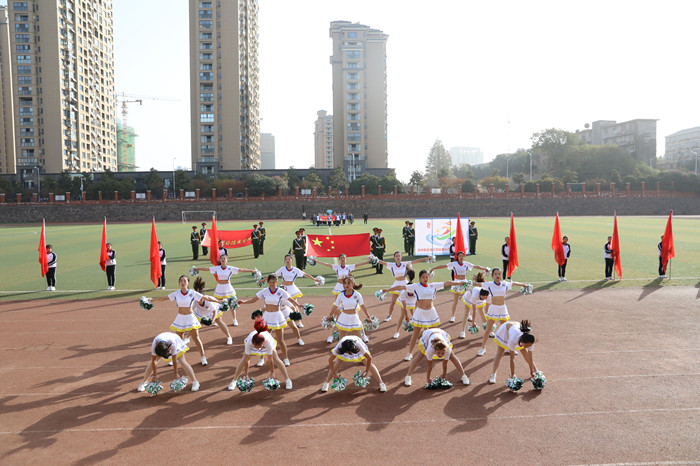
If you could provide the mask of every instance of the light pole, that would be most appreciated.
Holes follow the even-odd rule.
[[[695,155],[695,174],[699,173],[698,172],[698,153],[694,151],[689,151],[690,153]]]
[[[37,189],[38,196],[38,200],[40,200],[41,192],[41,188],[40,171],[40,167],[36,166],[35,165],[35,169],[37,170],[37,179],[38,191]]]
[[[176,193],[175,176],[175,164],[176,158],[174,157],[172,161],[173,175],[173,196],[176,197]]]
[[[530,171],[529,176],[529,180],[532,181],[532,153],[530,152],[528,152],[529,158],[529,169]]]

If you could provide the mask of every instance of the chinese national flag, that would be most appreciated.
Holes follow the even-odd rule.
[[[104,272],[106,270],[106,264],[108,257],[106,250],[106,217],[105,217],[103,225],[102,239],[101,242],[101,250],[99,264]]]
[[[336,257],[342,253],[348,256],[359,256],[370,254],[369,232],[364,234],[342,235],[307,235],[307,246],[306,255],[320,257]]]
[[[152,220],[152,228],[151,235],[150,252],[151,274],[150,272],[151,280],[155,286],[158,286],[158,281],[162,274],[161,266],[160,261],[160,255],[157,236],[156,231],[154,217]]]
[[[508,273],[510,277],[517,269],[519,265],[518,260],[517,245],[515,232],[514,221],[513,213],[511,213],[511,220],[509,238],[510,236],[509,255],[509,268]]]
[[[212,217],[212,227],[207,231],[206,236],[209,241],[209,246],[207,246],[211,249],[210,256],[210,262],[215,266],[219,265],[219,252],[218,241],[219,237],[215,217]],[[204,246],[204,243],[201,244]]]
[[[558,212],[557,212],[555,220],[552,242],[551,246],[554,252],[555,257],[555,261],[561,266],[565,263],[566,259],[562,242],[562,238],[559,221]]]
[[[662,242],[661,254],[663,269],[665,274],[668,261],[675,256],[675,252],[674,245],[672,227],[672,211],[671,211],[668,219]]]
[[[41,266],[41,272],[43,278],[48,271],[48,261],[46,249],[45,232],[45,220],[42,220],[42,227],[39,245],[38,247],[39,257],[39,262]]]
[[[614,224],[613,237],[611,243],[611,247],[612,253],[614,260],[614,268],[619,278],[622,278],[621,269],[620,249],[618,229],[616,213],[615,212],[614,220]]]
[[[463,234],[461,226],[461,222],[460,215],[458,214],[456,230],[455,248],[454,253],[456,258],[457,253],[461,252],[466,254],[466,250],[465,247]]]

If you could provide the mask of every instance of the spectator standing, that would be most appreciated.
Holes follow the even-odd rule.
[[[413,227],[413,222],[409,222],[409,232],[408,243],[409,247],[408,254],[411,255],[415,255],[415,230]]]
[[[52,245],[48,244],[46,247],[46,251],[48,268],[46,273],[47,287],[46,291],[54,291],[56,290],[55,286],[56,282],[55,278],[56,274],[56,266],[57,258],[56,254],[52,250]]]
[[[472,255],[476,255],[476,244],[478,237],[478,230],[475,225],[475,222],[471,220],[469,228],[469,253]]]
[[[107,283],[108,283],[107,290],[115,290],[115,281],[116,259],[116,251],[112,249],[112,243],[106,243],[106,247],[107,257],[106,267]]]
[[[502,246],[501,250],[502,254],[503,276],[510,280],[511,278],[509,274],[510,273],[509,264],[509,260],[510,250],[509,246],[510,242],[510,238],[505,236],[505,242]]]
[[[404,253],[407,254],[409,253],[409,247],[408,243],[409,243],[408,237],[409,233],[409,221],[407,220],[402,230],[402,235],[404,242]]]
[[[155,288],[157,289],[165,290],[165,272],[167,263],[166,260],[166,252],[162,245],[161,241],[158,241],[159,252],[161,269],[161,275],[158,280],[158,286]]]
[[[368,220],[368,215],[366,211],[363,215],[364,224],[367,224]]]
[[[200,234],[200,241],[203,241],[207,232],[206,223],[207,222],[203,222],[201,225],[202,227],[199,232]],[[202,245],[202,255],[205,256],[208,254],[208,250],[209,248]]]
[[[562,243],[564,254],[564,263],[558,267],[559,281],[567,281],[565,276],[567,263],[570,256],[571,248],[568,242],[568,238],[565,234],[562,239]]]
[[[253,248],[254,258],[258,258],[260,254],[260,237],[261,237],[260,233],[258,229],[258,224],[254,224],[254,228],[252,232],[251,233],[251,239]]]
[[[258,232],[260,233],[260,244],[259,251],[260,255],[264,255],[264,244],[266,237],[266,230],[264,226],[262,220],[259,224]]]
[[[348,215],[348,220],[350,225],[352,225],[354,222],[354,217],[351,211]]]
[[[605,280],[612,280],[612,275],[613,271],[614,261],[612,254],[613,252],[611,246],[612,236],[608,236],[607,244],[606,242],[604,245],[605,273]]]
[[[191,244],[193,256],[193,260],[197,260],[199,253],[199,247],[201,240],[201,238],[196,226],[192,226],[191,239]]]

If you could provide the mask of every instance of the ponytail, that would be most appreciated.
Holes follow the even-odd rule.
[[[531,323],[527,320],[523,320],[520,324],[520,331],[524,333],[525,334],[529,333],[531,329],[530,324]]]
[[[485,280],[483,272],[478,272],[477,274],[473,276],[473,278],[474,282],[483,283]]]
[[[205,286],[205,282],[202,278],[198,276],[194,281],[193,285],[193,289],[197,292],[199,292],[203,291]]]
[[[520,325],[520,328],[523,333],[519,341],[523,344],[534,344],[536,338],[530,333],[530,324],[528,320],[523,320]]]
[[[407,270],[406,275],[408,279],[408,283],[411,284],[413,281],[415,277],[415,272],[412,268],[408,268],[407,266]]]

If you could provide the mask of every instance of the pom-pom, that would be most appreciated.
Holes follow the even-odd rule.
[[[414,329],[413,326],[410,321],[404,321],[403,324],[403,330],[407,332],[413,332]]]
[[[333,340],[335,341],[339,341],[340,337],[339,332],[336,328],[332,333]]]
[[[290,311],[289,318],[293,321],[298,321],[302,320],[302,313],[301,313],[297,311],[292,311],[291,313]]]
[[[531,284],[527,284],[527,285],[523,287],[522,286],[520,290],[521,294],[526,295],[530,295],[533,293],[534,289],[533,285]]]
[[[429,273],[429,277],[432,278],[436,277],[435,276],[435,273],[432,269]]]
[[[362,370],[358,370],[353,377],[353,380],[356,386],[362,388],[366,388],[368,385],[370,381],[370,377],[368,376],[363,376]]]
[[[242,393],[246,393],[251,391],[254,386],[255,383],[254,379],[250,378],[246,376],[243,376],[236,381],[236,386]]]
[[[508,378],[506,381],[506,386],[509,390],[513,391],[517,391],[521,389],[523,384],[523,379],[518,378],[517,376],[513,376],[512,378]]]
[[[193,276],[197,276],[199,274],[199,270],[196,270],[196,266],[193,265],[189,271],[189,275],[195,277]]]
[[[305,303],[304,305],[303,303],[303,314],[306,316],[308,316],[312,314],[314,309],[314,305],[309,303]]]
[[[379,320],[377,317],[373,316],[372,317],[368,319],[364,319],[363,324],[364,330],[367,331],[373,331],[378,329],[379,325]]]
[[[383,301],[385,298],[385,293],[381,290],[377,290],[379,291],[375,292],[375,296],[379,301]]]
[[[427,262],[430,263],[435,263],[436,261],[436,256],[434,255],[429,255],[428,258]]]
[[[211,326],[213,322],[213,321],[211,318],[203,317],[200,321],[202,325],[209,326]]]
[[[170,387],[172,391],[177,392],[179,392],[183,390],[186,386],[188,382],[188,378],[184,375],[183,377],[176,379],[170,383]]]
[[[464,293],[469,290],[470,290],[472,286],[472,282],[469,280],[466,281],[457,285],[452,285],[451,290],[457,293]]]
[[[342,391],[347,387],[348,381],[346,378],[342,377],[342,375],[338,374],[338,376],[332,380],[331,387],[333,389],[338,392]]]
[[[256,280],[263,278],[262,274],[256,267],[252,273],[251,271],[251,276]]]
[[[372,254],[371,253],[368,257],[368,261],[369,260],[372,267],[374,267],[378,265],[378,263],[379,259],[375,256]]]
[[[315,266],[316,264],[316,257],[314,256],[309,256],[308,255],[307,260],[308,265]]]
[[[441,377],[437,376],[430,383],[426,384],[425,388],[433,390],[440,389],[447,389],[452,388],[453,384],[447,380]]]
[[[531,383],[532,381],[533,387],[537,390],[541,390],[545,387],[546,383],[546,379],[544,375],[540,370],[535,373],[535,377],[531,378]]]
[[[262,381],[262,383],[263,387],[267,390],[273,391],[276,390],[280,388],[280,384],[279,380],[272,378],[267,378]]]
[[[324,285],[325,283],[325,278],[322,276],[320,275],[315,278],[316,284],[319,287]]]
[[[257,280],[256,281],[256,282],[259,288],[260,286],[261,288],[266,286],[267,282],[265,278],[261,278]]]
[[[321,324],[322,328],[326,329],[330,329],[335,327],[335,325],[336,321],[334,317],[330,316],[324,316],[321,322]]]
[[[145,388],[145,391],[152,397],[158,395],[161,390],[163,390],[163,386],[160,384],[159,380],[156,380],[156,381],[148,383]]]
[[[140,307],[145,310],[151,310],[154,306],[150,298],[146,297],[147,296],[142,296],[139,301]]]
[[[234,295],[226,299],[227,304],[229,308],[233,311],[237,309],[239,305],[237,296]]]
[[[225,312],[229,310],[229,303],[227,299],[223,299],[219,305],[218,311]]]
[[[469,333],[472,334],[477,334],[479,330],[478,326],[474,325],[470,325],[468,329]]]
[[[253,311],[251,315],[251,319],[254,320],[258,319],[263,317],[263,311],[259,309],[254,311]]]
[[[488,322],[484,322],[482,325],[484,331],[485,330],[487,329]],[[493,330],[494,332],[495,330],[495,326]]]

